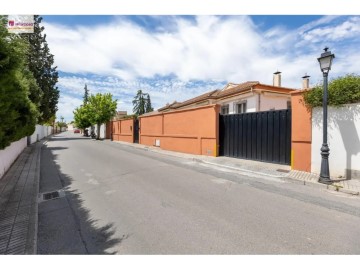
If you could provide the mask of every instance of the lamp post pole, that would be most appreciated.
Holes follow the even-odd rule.
[[[321,165],[320,176],[318,182],[325,184],[332,184],[333,181],[330,179],[329,164],[329,150],[327,138],[327,120],[328,110],[327,106],[328,94],[328,74],[331,68],[332,61],[335,55],[330,52],[327,47],[323,50],[326,51],[320,55],[322,56],[317,60],[319,61],[321,70],[323,74],[323,143],[321,149],[321,158],[322,156]]]
[[[330,184],[333,182],[330,180],[329,163],[329,149],[327,141],[327,112],[328,112],[327,108],[328,88],[328,73],[324,72],[323,73],[323,143],[321,149],[321,155],[322,159],[321,164],[321,168],[319,182],[326,184]]]

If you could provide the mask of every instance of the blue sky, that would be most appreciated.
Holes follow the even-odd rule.
[[[93,94],[99,92],[111,92],[118,101],[118,110],[125,110],[132,114],[132,100],[137,90],[141,89],[150,94],[153,105],[156,109],[174,101],[182,101],[208,91],[222,88],[229,82],[238,83],[255,80],[265,84],[272,84],[273,71],[282,71],[282,86],[296,88],[301,88],[301,77],[306,73],[311,76],[310,82],[313,86],[322,79],[317,60],[324,47],[328,46],[336,57],[330,77],[342,76],[348,73],[360,73],[360,54],[358,49],[360,44],[360,16],[312,16],[308,15],[214,16],[177,16],[132,16],[126,15],[112,16],[68,15],[62,16],[48,15],[43,17],[43,23],[51,51],[55,56],[55,60],[60,76],[58,84],[60,95],[58,118],[62,116],[68,121],[73,119],[72,110],[81,104],[85,83]]]

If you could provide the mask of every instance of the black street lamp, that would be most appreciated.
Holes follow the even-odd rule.
[[[330,49],[326,47],[321,55],[318,59],[323,76],[323,143],[321,149],[321,154],[322,158],[321,165],[320,176],[318,182],[325,184],[332,184],[332,180],[330,179],[329,164],[328,158],[329,156],[329,149],[327,141],[327,110],[328,88],[328,74],[331,69],[332,61],[336,56],[327,50]]]

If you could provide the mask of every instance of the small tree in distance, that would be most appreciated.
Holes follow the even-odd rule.
[[[96,93],[98,94],[92,95],[88,98],[88,103],[84,106],[88,116],[89,121],[93,124],[97,124],[97,140],[99,139],[100,133],[100,125],[109,121],[116,115],[117,104],[117,100],[113,100],[112,94],[108,93],[104,94]]]
[[[90,120],[89,119],[89,114],[86,106],[81,105],[81,106],[77,108],[73,111],[74,115],[74,120],[75,126],[83,130],[90,126],[91,124]]]

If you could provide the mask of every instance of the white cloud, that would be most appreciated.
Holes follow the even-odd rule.
[[[69,121],[73,120],[73,111],[74,109],[82,104],[82,99],[78,98],[65,94],[62,93],[59,100],[58,107],[58,111],[57,116],[58,120],[61,116],[65,119],[64,121],[66,122],[71,122]]]
[[[79,27],[72,29],[54,24],[45,23],[47,38],[52,51],[55,55],[55,61],[61,71],[76,73],[88,73],[116,76],[122,79],[129,80],[141,77],[152,77],[156,75],[166,76],[173,73],[181,80],[199,79],[204,80],[214,79],[219,80],[236,79],[241,80],[254,71],[247,69],[248,64],[258,59],[262,52],[263,37],[256,32],[251,20],[247,16],[231,17],[225,20],[215,16],[198,16],[195,23],[178,17],[172,17],[177,28],[171,27],[173,31],[151,32],[128,21],[117,18],[114,23],[88,27]]]
[[[307,41],[313,42],[313,43],[325,40],[332,41],[348,38],[354,37],[358,37],[360,34],[360,17],[353,17],[348,20],[344,22],[339,25],[322,27],[311,30],[303,34],[303,39]]]
[[[355,16],[344,19],[334,16],[325,16],[318,20],[292,30],[276,26],[262,33],[247,16],[233,16],[225,18],[216,16],[198,16],[193,20],[188,20],[181,17],[151,17],[157,21],[165,20],[153,31],[142,27],[123,17],[115,17],[112,23],[93,26],[76,26],[72,28],[56,24],[44,23],[47,39],[59,70],[65,72],[74,74],[74,76],[62,76],[58,83],[63,95],[70,94],[78,97],[77,105],[83,94],[85,82],[93,92],[111,92],[119,101],[119,110],[132,111],[132,99],[138,88],[150,93],[154,107],[158,108],[173,100],[181,101],[211,90],[224,87],[224,82],[238,83],[251,80],[256,80],[266,84],[272,84],[272,73],[278,70],[282,71],[282,86],[297,88],[301,88],[301,77],[306,73],[311,75],[311,82],[316,83],[322,78],[316,58],[320,55],[323,41],[332,40],[332,51],[344,46],[343,39],[358,39],[360,28],[360,18]],[[360,58],[355,45],[353,49],[347,49],[336,53],[337,57],[332,72],[332,76],[342,75],[349,72],[360,72],[360,67],[352,64],[350,56]],[[69,113],[72,103],[66,104],[63,98],[59,107]],[[191,84],[191,80],[203,81],[203,84]],[[172,79],[166,79],[170,74]]]

